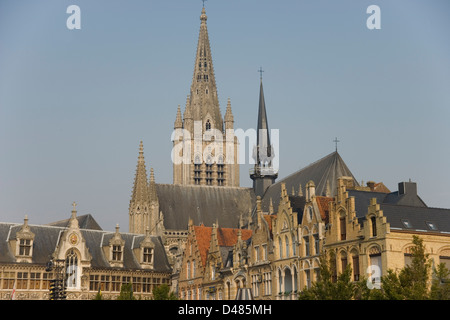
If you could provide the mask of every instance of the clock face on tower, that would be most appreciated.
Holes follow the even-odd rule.
[[[69,240],[70,244],[75,245],[78,243],[78,237],[76,233],[72,233],[69,237]]]

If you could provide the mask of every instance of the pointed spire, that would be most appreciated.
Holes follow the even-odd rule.
[[[298,195],[300,196],[303,196],[302,186],[300,182],[299,187]]]
[[[210,120],[215,129],[222,131],[223,129],[223,121],[220,110],[214,72],[213,63],[207,27],[207,18],[205,9],[203,6],[200,18],[201,22],[196,55],[194,72],[190,92],[190,105],[193,118],[196,121],[203,121]],[[210,119],[205,119],[209,115]]]
[[[147,173],[145,164],[143,147],[143,143],[144,142],[140,141],[138,161],[136,168],[136,171],[132,195],[130,202],[130,214],[132,209],[139,206],[143,209],[145,205],[149,204],[149,188],[147,178]]]
[[[233,129],[234,125],[234,118],[232,113],[231,106],[230,98],[228,98],[226,112],[224,117],[225,125],[225,129]]]
[[[179,104],[178,106],[176,118],[174,125],[174,129],[179,129],[183,127],[183,125],[180,106]]]
[[[263,87],[262,78],[261,76],[260,89],[259,104],[258,111],[257,134],[257,144],[254,153],[255,165],[255,169],[260,171],[265,170],[264,175],[275,175],[276,179],[276,174],[273,169],[272,162],[274,155],[272,146],[270,142],[269,129],[267,117],[265,101]]]
[[[253,181],[253,188],[256,195],[263,195],[267,188],[274,183],[278,175],[278,171],[274,169],[272,161],[274,157],[273,149],[270,141],[269,132],[263,88],[262,77],[261,77],[258,113],[257,134],[257,143],[253,150],[253,157],[255,161],[254,169],[251,171],[250,176]],[[262,73],[262,70],[258,71]]]
[[[191,109],[190,104],[190,97],[191,96],[187,95],[185,109],[184,113],[184,117],[185,121],[187,119],[192,119]]]
[[[150,175],[149,192],[149,196],[151,201],[158,201],[158,199],[156,189],[156,184],[154,174],[154,170],[152,167],[150,170]]]

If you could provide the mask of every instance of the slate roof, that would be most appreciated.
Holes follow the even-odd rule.
[[[248,216],[249,210],[253,209],[256,199],[252,188],[211,186],[182,185],[160,184],[156,184],[156,188],[159,201],[159,207],[164,216],[164,225],[166,229],[177,230],[187,230],[189,219],[193,220],[194,225],[204,224],[211,227],[218,220],[219,226],[226,228],[238,228],[240,215],[244,217]]]
[[[64,227],[44,225],[29,225],[30,229],[35,235],[33,246],[32,264],[45,265],[50,259],[57,246],[59,240],[66,228]],[[108,240],[115,233],[100,230],[82,229],[80,231],[92,258],[91,263],[91,268],[111,268],[103,252],[102,246],[108,246]],[[15,263],[15,259],[8,244],[8,240],[16,238],[16,233],[21,230],[22,224],[0,223],[0,263]],[[133,248],[137,248],[145,237],[144,235],[140,235],[127,233],[119,233],[125,242],[124,251],[124,269],[142,269],[137,260],[132,250]],[[152,236],[151,240],[154,244],[154,271],[165,272],[172,272],[160,237]]]
[[[372,198],[376,198],[378,204],[404,205],[414,207],[426,207],[425,203],[422,200],[416,193],[399,194],[399,191],[388,193],[374,192],[354,190],[348,190],[349,197],[355,197],[355,208],[357,217],[363,217],[367,214],[369,205]]]
[[[450,209],[423,207],[418,207],[387,204],[381,204],[380,208],[390,224],[390,228],[431,232],[439,232],[450,233]],[[433,223],[436,228],[434,231],[427,223]],[[408,220],[409,224],[407,227],[402,221]]]
[[[77,216],[77,218],[80,229],[103,230],[102,229],[91,214],[87,214],[85,215]],[[47,224],[47,225],[52,226],[67,227],[70,219],[66,219],[64,220],[63,220]]]
[[[355,197],[355,205],[356,215],[359,221],[363,222],[368,211],[371,198],[375,198],[388,222],[391,228],[406,230],[414,230],[430,232],[450,232],[450,209],[435,208],[427,207],[426,205],[418,195],[415,183],[403,182],[399,184],[399,191],[387,193],[361,191],[355,190],[348,190],[349,197]],[[437,229],[433,231],[426,222],[432,222]],[[406,219],[409,223],[408,226],[403,223]]]
[[[268,188],[263,197],[262,202],[262,207],[263,211],[267,212],[269,207],[270,198],[272,198],[274,210],[276,211],[278,207],[281,191],[281,184],[286,183],[286,189],[290,194],[294,188],[295,195],[299,193],[299,187],[301,184],[303,195],[305,192],[305,186],[311,179],[315,185],[315,192],[317,196],[325,196],[326,194],[327,183],[329,183],[331,196],[336,195],[337,185],[337,180],[339,177],[346,176],[353,178],[353,182],[355,186],[359,186],[359,184],[341,157],[338,152],[334,152],[300,170],[280,180]]]

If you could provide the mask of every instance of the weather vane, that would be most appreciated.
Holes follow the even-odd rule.
[[[205,5],[205,2],[208,0],[202,0],[203,4],[203,9]]]

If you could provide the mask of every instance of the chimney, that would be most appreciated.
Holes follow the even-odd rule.
[[[399,195],[406,195],[404,194],[413,195],[417,195],[417,185],[415,182],[411,182],[411,180],[408,181],[410,182],[402,182],[398,184],[398,189]]]
[[[367,187],[369,187],[372,192],[375,190],[375,182],[373,181],[368,181],[367,183]]]

